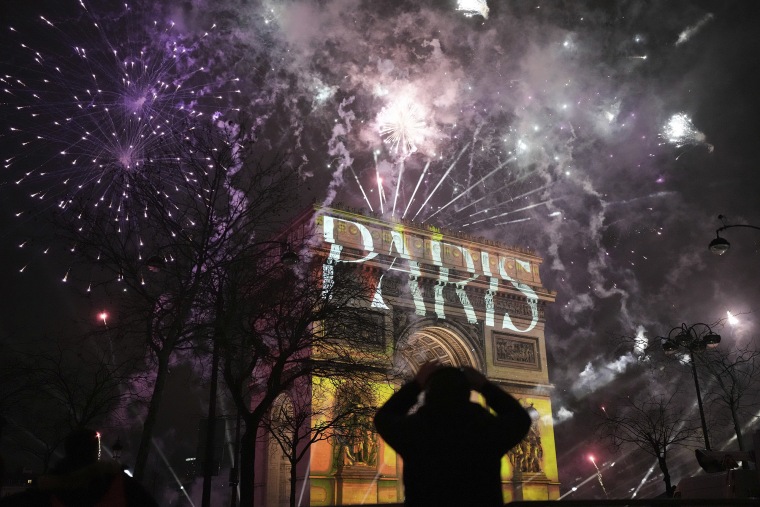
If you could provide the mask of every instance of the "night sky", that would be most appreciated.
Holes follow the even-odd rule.
[[[546,331],[562,492],[596,474],[587,454],[595,453],[610,497],[625,498],[641,483],[654,461],[635,453],[612,454],[589,430],[590,414],[619,396],[653,386],[638,367],[632,342],[619,337],[654,339],[681,323],[716,322],[732,312],[740,322],[719,327],[725,346],[758,342],[759,231],[736,228],[723,233],[733,247],[721,258],[706,249],[724,214],[730,224],[760,224],[760,123],[760,3],[748,1],[555,1],[491,0],[478,14],[456,10],[457,1],[271,1],[199,0],[133,3],[103,2],[24,2],[2,2],[2,146],[4,165],[0,178],[4,287],[13,300],[2,307],[3,337],[41,336],[83,310],[68,302],[66,246],[45,230],[45,215],[70,195],[125,205],[104,210],[104,219],[122,219],[129,211],[119,173],[138,170],[163,125],[185,115],[237,119],[252,127],[262,152],[287,153],[302,175],[296,212],[314,199],[327,205],[338,203],[528,247],[544,258],[541,274],[544,286],[557,292],[557,300],[547,313]],[[674,480],[696,471],[689,450],[673,457]],[[567,498],[596,498],[605,495],[594,477]],[[636,496],[654,496],[664,489],[655,469]],[[730,434],[715,429],[714,447],[722,446]],[[41,306],[57,323],[35,317]],[[141,135],[134,130],[140,121],[151,124]],[[99,301],[83,311],[97,312]]]

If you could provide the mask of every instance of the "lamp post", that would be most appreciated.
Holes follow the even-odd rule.
[[[708,432],[695,362],[694,352],[717,347],[721,340],[721,336],[713,332],[709,325],[702,323],[697,323],[690,326],[685,324],[672,328],[666,337],[659,337],[664,352],[669,355],[675,353],[680,349],[686,349],[689,353],[691,366],[697,398],[705,446],[706,451],[711,449],[709,441]]]
[[[725,216],[719,214],[718,219],[722,221],[724,225],[716,229],[716,238],[711,241],[708,246],[709,250],[716,255],[722,255],[730,249],[730,244],[728,240],[720,236],[721,232],[727,229],[740,227],[760,230],[760,227],[747,224],[727,224]]]

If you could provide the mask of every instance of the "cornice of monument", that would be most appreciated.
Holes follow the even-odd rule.
[[[381,227],[397,226],[396,230],[402,230],[430,237],[438,235],[456,239],[473,245],[484,246],[505,252],[512,252],[535,261],[542,262],[541,258],[530,248],[508,245],[498,240],[491,239],[481,236],[475,237],[467,233],[430,224],[391,216],[387,216],[360,208],[355,208],[338,203],[334,203],[328,207],[315,203],[311,209],[315,213],[330,211],[338,212],[336,214],[358,219],[363,222]],[[302,215],[307,215],[311,212],[307,211]]]

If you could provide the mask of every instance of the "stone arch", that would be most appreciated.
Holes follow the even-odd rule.
[[[435,359],[445,365],[458,366],[471,366],[481,371],[485,369],[482,349],[477,343],[477,339],[472,330],[464,327],[456,323],[434,319],[423,319],[410,326],[403,332],[397,345],[394,360],[395,366],[403,371],[413,372],[418,370],[424,362]]]

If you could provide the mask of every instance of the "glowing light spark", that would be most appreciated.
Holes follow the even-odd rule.
[[[413,192],[409,200],[402,216],[402,218],[405,218],[410,206],[413,201],[426,174],[431,162],[428,160],[420,176]]]
[[[98,316],[100,320],[102,320],[104,325],[108,326],[107,325],[107,323],[108,313],[105,311],[101,312],[100,312]]]
[[[523,218],[501,222],[494,223],[495,227],[497,225],[507,225],[512,224],[519,223],[531,220],[530,216],[525,218]]]
[[[686,42],[690,39],[709,22],[715,17],[712,13],[708,13],[695,24],[687,28],[680,33],[676,42],[675,41],[675,46],[678,46]]]
[[[593,455],[589,455],[589,459],[593,464],[596,470],[598,482],[599,482],[606,497],[609,498],[605,486],[603,482],[603,478],[601,472],[596,463],[595,458]]]
[[[356,182],[359,187],[363,197],[368,206],[370,211],[374,211],[363,186],[360,181],[356,173],[353,168],[349,166],[349,168]]]
[[[485,218],[468,223],[464,224],[463,223],[463,227],[470,226],[490,220],[503,217],[512,214],[533,209],[540,206],[548,204],[554,201],[554,199],[548,199],[550,200],[543,201],[512,210],[501,213],[492,217]]]
[[[734,326],[738,324],[740,320],[729,311],[727,311],[727,320],[729,324],[730,325]]]
[[[469,146],[468,142],[460,152],[458,156],[452,162],[449,167],[444,174],[439,180],[434,189],[430,193],[417,212],[412,218],[414,220],[425,207],[430,200],[436,192],[439,189],[443,182],[455,167],[457,163]]]
[[[380,134],[384,137],[384,141],[389,147],[391,151],[397,155],[406,156],[417,151],[417,144],[423,140],[425,125],[423,112],[418,105],[409,100],[402,99],[381,110],[377,118]]]
[[[392,215],[395,215],[396,207],[398,199],[399,191],[401,184],[403,180],[403,176],[405,165],[403,159],[399,162],[399,170],[398,179],[395,190],[392,211]]]
[[[481,15],[483,18],[488,19],[489,12],[489,8],[486,0],[458,0],[456,10],[463,13],[467,17],[471,17],[477,15]]]
[[[429,219],[437,214],[455,202],[459,199],[468,194],[471,190],[477,186],[482,184],[485,180],[489,178],[503,168],[509,163],[514,160],[511,158],[498,166],[464,191],[460,193],[453,199],[435,212],[426,218]]]
[[[695,127],[690,117],[684,113],[677,113],[670,117],[667,124],[662,129],[661,136],[665,141],[678,147],[686,145],[694,145],[705,144],[711,152],[714,147],[706,142],[706,136]]]
[[[382,215],[384,212],[384,205],[383,205],[385,198],[383,183],[383,181],[379,171],[377,155],[377,152],[374,153],[375,170],[376,180],[378,192],[378,198],[379,202],[380,212]]]

